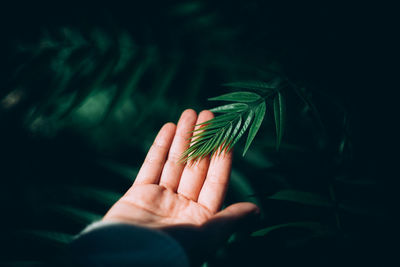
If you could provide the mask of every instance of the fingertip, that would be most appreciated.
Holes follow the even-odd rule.
[[[206,120],[214,118],[214,114],[210,111],[208,110],[204,110],[200,112],[199,117],[199,118],[206,119]]]
[[[190,127],[192,127],[194,126],[197,119],[197,112],[192,109],[187,109],[183,111],[179,119],[178,124],[178,128],[183,127],[185,128],[190,125]]]
[[[239,202],[231,205],[215,214],[212,220],[209,221],[206,225],[211,228],[218,229],[220,232],[222,227],[225,232],[231,233],[235,228],[240,229],[248,228],[252,228],[253,224],[257,222],[259,217],[260,211],[257,205],[249,202]]]
[[[182,111],[181,118],[188,117],[197,117],[197,112],[193,109],[189,109],[191,108],[187,109],[186,108],[183,112]]]
[[[257,215],[255,214],[260,214],[260,209],[256,204],[249,202],[239,202],[228,207],[227,209],[229,208],[231,212],[235,212],[237,214],[245,215],[252,214]]]
[[[175,133],[176,125],[170,121],[162,126],[155,139],[154,138],[154,143],[158,145],[168,144],[168,146],[170,146]]]
[[[197,124],[203,123],[210,120],[214,118],[214,116],[212,112],[208,110],[204,110],[200,112],[196,123]]]
[[[164,129],[167,130],[174,130],[176,129],[176,125],[174,123],[170,122],[166,123],[165,123],[162,128],[164,131]]]
[[[260,214],[260,209],[256,204],[249,202],[244,202],[242,203],[243,209],[246,213],[256,214]]]
[[[170,122],[164,124],[160,130],[154,142],[157,143],[171,143],[176,130],[176,126],[174,123]]]

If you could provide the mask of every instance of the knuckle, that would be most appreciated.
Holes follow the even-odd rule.
[[[223,185],[227,182],[222,180],[220,176],[216,175],[209,175],[211,176],[207,177],[207,183],[214,185]]]

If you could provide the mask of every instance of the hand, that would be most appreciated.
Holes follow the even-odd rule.
[[[230,173],[232,158],[232,153],[222,153],[218,156],[207,157],[198,162],[186,164],[179,162],[180,157],[187,147],[195,125],[213,118],[213,114],[209,111],[202,111],[198,117],[195,111],[189,109],[183,112],[177,126],[172,123],[167,123],[162,127],[149,151],[132,187],[125,194],[108,212],[102,220],[107,221],[114,221],[161,229],[180,241],[189,254],[195,253],[198,259],[203,258],[208,253],[204,250],[212,249],[229,236],[240,221],[248,215],[258,213],[258,207],[251,203],[236,203],[219,212],[227,189]]]

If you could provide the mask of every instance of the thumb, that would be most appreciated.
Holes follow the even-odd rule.
[[[236,230],[240,228],[245,224],[255,219],[259,215],[260,211],[258,207],[254,204],[249,202],[241,202],[229,206],[223,210],[214,215],[204,226],[207,230],[212,233],[219,241],[223,240],[227,238]]]
[[[234,204],[233,204],[229,206],[223,210],[214,215],[213,219],[217,219],[229,221],[236,221],[244,219],[250,216],[258,215],[260,211],[258,207],[254,204],[250,202],[242,202]]]

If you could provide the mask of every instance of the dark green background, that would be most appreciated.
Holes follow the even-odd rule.
[[[112,202],[95,200],[104,198],[91,192],[90,187],[122,194],[132,181],[135,170],[140,166],[150,142],[164,122],[177,120],[181,111],[190,107],[198,110],[213,107],[206,99],[228,91],[221,83],[244,80],[261,80],[281,75],[300,88],[304,88],[319,112],[325,128],[320,127],[314,117],[292,91],[287,92],[287,125],[280,153],[274,150],[274,126],[272,114],[267,112],[265,122],[252,147],[253,153],[242,160],[239,145],[233,169],[252,189],[244,189],[240,182],[229,191],[227,202],[256,199],[249,192],[254,193],[263,211],[263,218],[257,229],[278,224],[302,221],[317,222],[324,226],[315,230],[287,227],[258,238],[241,235],[208,261],[210,266],[225,264],[234,265],[287,266],[295,264],[326,266],[373,264],[388,260],[386,254],[390,249],[390,215],[397,210],[391,208],[393,183],[391,137],[387,128],[391,121],[388,114],[392,114],[389,94],[393,87],[388,82],[391,76],[392,16],[390,8],[366,3],[338,3],[270,1],[145,1],[126,4],[116,2],[76,3],[62,1],[1,3],[0,8],[1,45],[0,101],[16,88],[22,88],[24,98],[12,108],[0,108],[0,162],[2,226],[1,262],[40,262],[56,258],[65,245],[26,232],[31,229],[76,234],[90,221],[90,215],[77,214],[65,207],[76,207],[101,216]],[[59,41],[61,29],[71,29],[89,40],[97,30],[111,41],[111,56],[97,54],[92,57],[95,67],[101,67],[114,58],[115,42],[123,33],[131,37],[139,53],[130,67],[145,60],[147,48],[155,47],[154,61],[145,72],[136,89],[128,98],[135,99],[137,105],[129,120],[119,124],[112,115],[100,123],[94,123],[89,114],[82,119],[76,113],[82,103],[63,116],[40,124],[39,130],[33,130],[26,115],[41,103],[52,103],[48,93],[55,90],[50,63],[60,49],[41,57],[35,62],[30,61],[32,54],[39,50],[44,31]],[[330,198],[328,187],[332,185],[339,203],[350,203],[357,212],[342,211],[337,207],[327,209],[307,200],[281,201],[268,198],[281,190],[294,190],[312,192]],[[102,82],[101,86],[122,86],[120,82],[132,76],[129,67],[124,71]],[[78,77],[66,91],[66,96],[87,88],[85,80]],[[343,122],[345,116],[348,121],[346,132],[349,144],[341,156],[336,153],[344,135]],[[160,88],[173,66],[177,68],[165,90]],[[51,116],[58,109],[54,102],[39,115]],[[17,72],[25,65],[24,76]],[[111,114],[115,114],[121,106],[117,105]],[[30,47],[26,52],[21,52],[21,47]],[[88,50],[97,49],[95,42]]]

